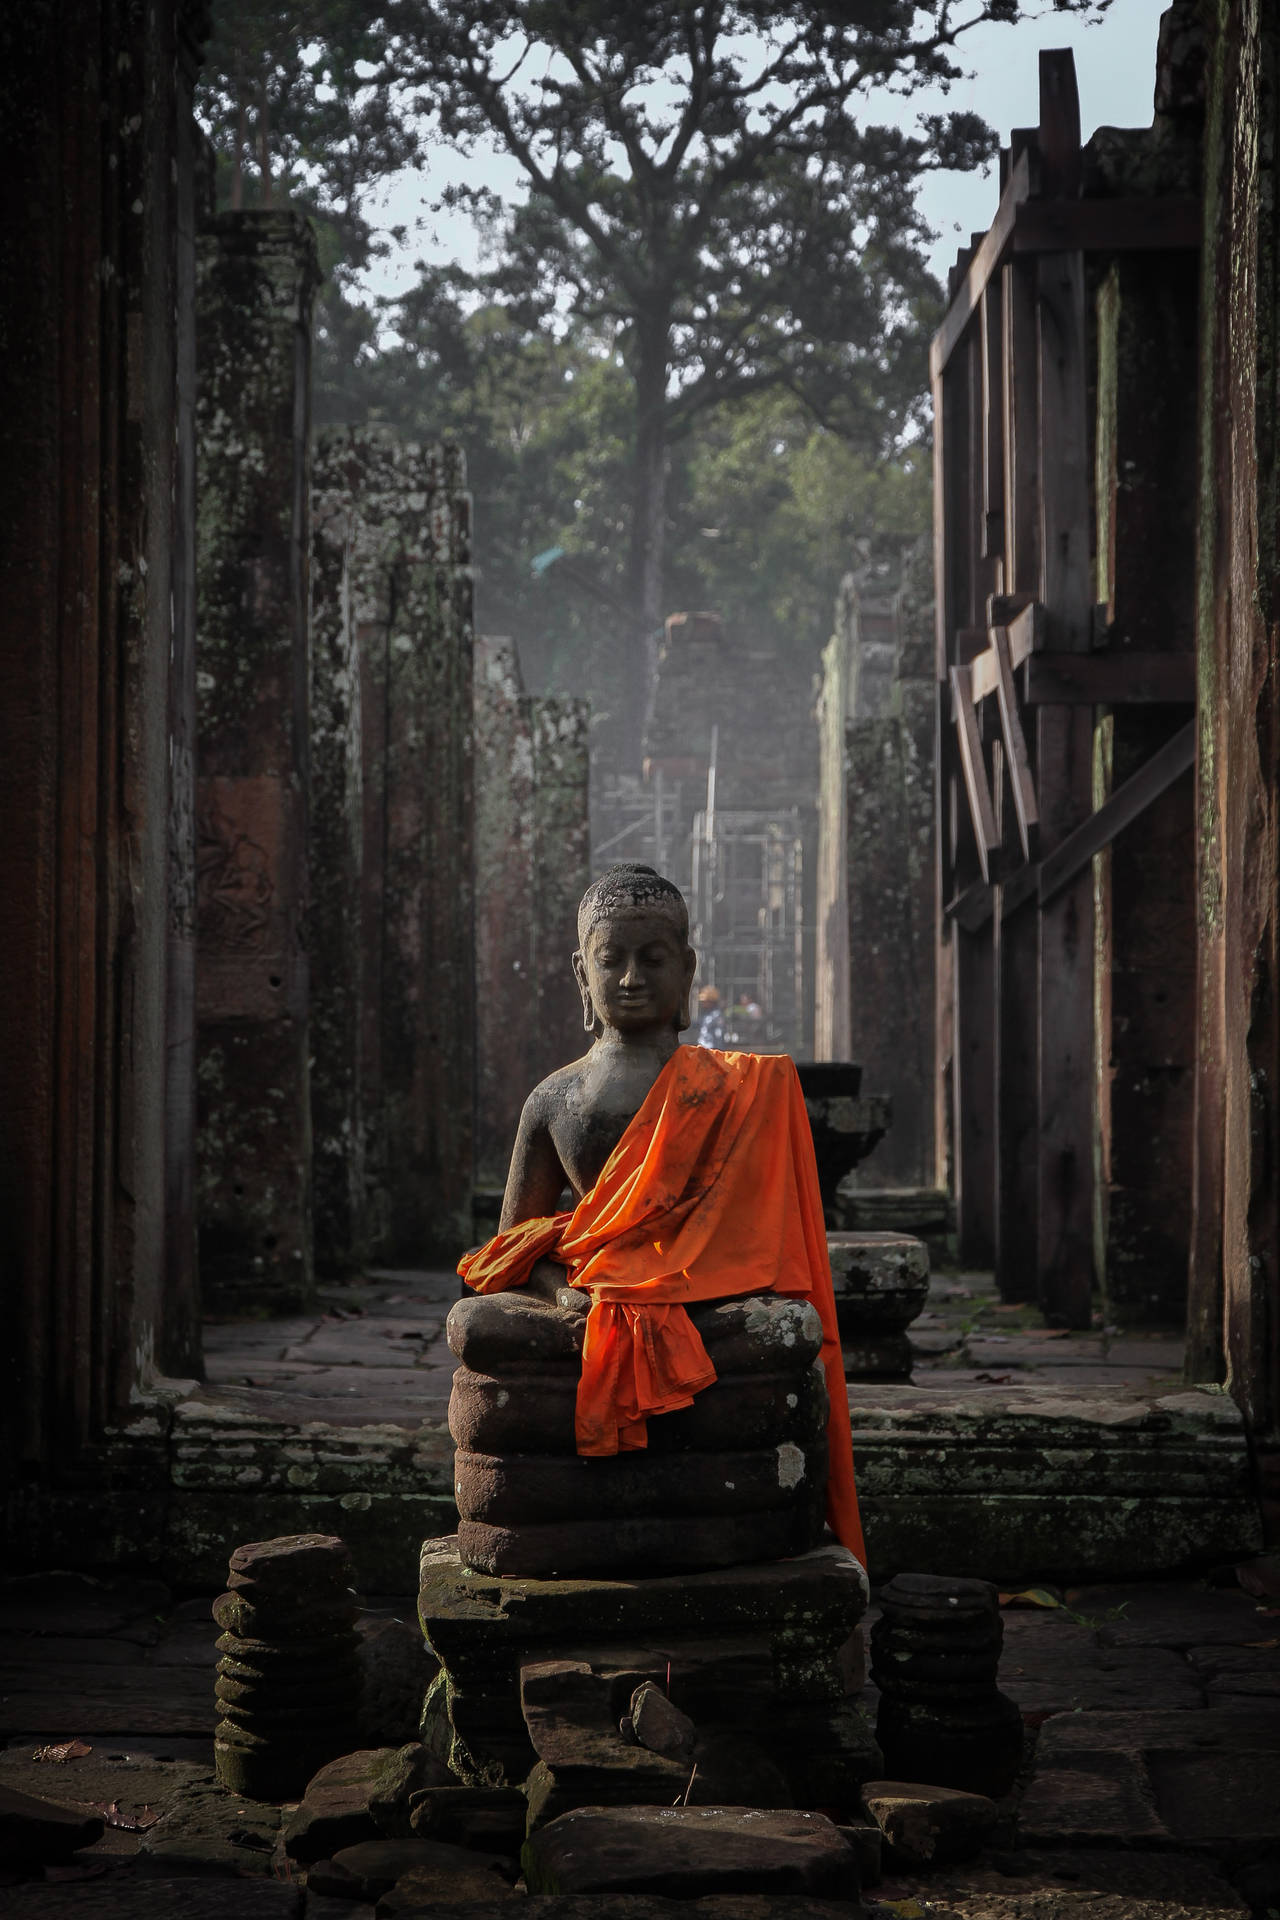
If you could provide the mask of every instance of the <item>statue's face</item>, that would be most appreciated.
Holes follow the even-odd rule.
[[[620,909],[599,920],[591,929],[580,952],[573,957],[578,982],[589,991],[599,1020],[606,1026],[628,1034],[680,1025],[696,965],[695,956],[670,916],[647,908]]]

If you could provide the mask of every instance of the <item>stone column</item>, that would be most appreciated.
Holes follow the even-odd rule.
[[[912,550],[881,577],[846,581],[837,610],[837,631],[827,655],[823,699],[830,707],[843,697],[842,757],[836,761],[835,715],[824,711],[825,751],[823,904],[828,973],[839,948],[828,924],[843,907],[848,1006],[847,1027],[841,1028],[837,981],[824,987],[837,1007],[825,1030],[829,1037],[843,1031],[848,1057],[864,1067],[863,1089],[891,1096],[894,1126],[851,1182],[868,1188],[931,1186],[935,1178],[933,1077],[935,992],[933,843],[934,801],[934,684],[927,585],[920,583],[926,557]],[[833,873],[834,852],[843,847],[844,872]],[[835,818],[836,794],[844,805],[844,819]]]
[[[533,1083],[532,1050],[538,1000],[533,937],[534,755],[530,724],[530,704],[523,691],[515,645],[511,639],[477,636],[475,656],[475,822],[476,1002],[477,1030],[475,1148],[477,1185],[502,1187],[523,1101]]]
[[[514,642],[504,638],[476,639],[476,965],[477,1003],[476,1182],[490,1188],[503,1187],[521,1108],[530,1089],[547,1074],[582,1053],[587,1043],[570,965],[576,938],[576,907],[590,879],[587,704],[576,698],[525,695]]]
[[[317,691],[324,682],[326,751],[317,757],[318,807],[327,849],[338,848],[342,873],[358,868],[358,931],[326,878],[315,923],[316,1000],[325,1010],[316,1053],[317,1109],[326,1131],[317,1151],[327,1184],[346,1125],[362,1137],[364,1160],[362,1243],[381,1257],[413,1263],[453,1260],[470,1242],[475,1054],[474,989],[470,502],[457,449],[405,445],[383,430],[359,429],[326,435],[321,458],[324,524],[333,547],[317,575]],[[352,948],[358,948],[358,974],[351,986]],[[339,685],[358,663],[358,681]]]
[[[577,906],[591,878],[588,794],[588,706],[584,700],[568,697],[533,697],[529,702],[534,777],[532,902],[534,908],[531,962],[536,994],[530,1085],[583,1052],[588,1042],[582,1023],[581,1002],[571,974],[571,956],[577,946]]]
[[[357,1270],[368,1255],[369,1237],[365,1197],[366,1161],[360,1049],[364,986],[361,947],[361,882],[363,866],[363,792],[359,636],[351,592],[351,539],[354,514],[340,437],[320,436],[312,469],[311,833],[308,938],[311,974],[311,1097],[315,1255],[319,1272],[336,1274]]]
[[[12,1492],[15,1552],[54,1550],[34,1499],[146,1387],[155,1367],[195,1358],[182,1336],[169,1347],[167,1312],[187,1324],[191,1269],[165,1272],[165,1076],[167,788],[175,526],[175,188],[179,179],[178,6],[35,1],[0,13],[0,206],[16,269],[0,285],[7,392],[0,428],[0,519],[5,531],[0,623],[0,777],[4,910],[0,917],[0,1274],[7,1328],[0,1361],[0,1482]],[[156,1519],[154,1498],[138,1486],[97,1494],[75,1547],[105,1560]]]
[[[288,1311],[309,1299],[313,1289],[308,1044],[308,965],[304,939],[307,882],[309,621],[307,576],[310,307],[317,269],[309,225],[290,212],[220,214],[201,239],[198,270],[197,823],[198,1209],[201,1273],[206,1298],[218,1305]]]

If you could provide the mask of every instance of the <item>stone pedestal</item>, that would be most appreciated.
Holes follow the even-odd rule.
[[[850,1697],[861,1681],[858,1624],[869,1598],[865,1573],[847,1550],[832,1544],[788,1561],[652,1579],[517,1580],[487,1576],[462,1565],[456,1540],[428,1540],[422,1549],[420,1617],[429,1646],[442,1666],[424,1709],[423,1739],[464,1786],[527,1786],[531,1827],[582,1804],[671,1804],[688,1784],[689,1766],[627,1742],[619,1727],[639,1686],[649,1680],[694,1723],[709,1749],[766,1740],[770,1775],[783,1775],[787,1803],[799,1806],[856,1804],[857,1790],[881,1762],[867,1722]]]
[[[448,1316],[447,1339],[459,1361],[450,1402],[460,1549],[467,1565],[488,1573],[526,1577],[706,1568],[805,1552],[823,1538],[828,1459],[826,1381],[819,1357],[823,1335],[818,1314],[808,1300],[771,1295],[701,1303],[688,1309],[718,1376],[686,1409],[650,1419],[647,1447],[609,1457],[583,1457],[576,1450],[575,1415],[586,1316],[556,1309],[516,1291],[461,1300]]]
[[[828,1227],[839,1223],[837,1191],[842,1180],[877,1147],[892,1125],[892,1101],[881,1095],[861,1094],[862,1068],[855,1063],[840,1061],[800,1062],[797,1067],[812,1135],[823,1205]]]
[[[298,1796],[317,1769],[355,1746],[361,1681],[354,1622],[356,1614],[352,1562],[343,1541],[337,1537],[305,1533],[236,1547],[230,1558],[227,1591],[214,1600],[212,1612],[221,1631],[216,1686],[215,1770],[220,1784],[231,1793],[272,1800]]]
[[[847,1378],[908,1379],[911,1373],[912,1355],[907,1329],[924,1308],[929,1288],[929,1257],[923,1242],[909,1235],[886,1232],[834,1232],[826,1236]]]
[[[307,577],[309,316],[316,271],[314,244],[307,222],[290,212],[220,214],[200,241],[198,282],[196,942],[199,1257],[204,1297],[215,1306],[287,1311],[307,1301],[312,1291],[309,975],[304,926],[307,896],[309,631]]]
[[[1023,1737],[1021,1714],[1015,1702],[997,1690],[997,1672],[1003,1636],[996,1589],[984,1581],[907,1573],[896,1576],[881,1592],[881,1614],[872,1632],[872,1677],[881,1694],[877,1726],[890,1772],[897,1780],[924,1782],[997,1798],[1011,1790],[1020,1765]]]

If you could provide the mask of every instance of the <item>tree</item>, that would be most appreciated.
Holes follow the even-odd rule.
[[[938,293],[921,255],[927,233],[913,200],[916,181],[930,169],[977,166],[994,152],[994,135],[971,114],[926,115],[915,132],[867,123],[868,100],[878,86],[903,94],[959,75],[955,49],[962,33],[981,21],[1016,19],[1020,0],[976,0],[959,21],[950,0],[780,0],[387,0],[394,70],[424,116],[464,152],[494,141],[520,162],[531,194],[505,223],[501,264],[489,281],[533,322],[568,303],[579,322],[615,330],[634,396],[629,598],[650,636],[662,624],[669,451],[711,407],[782,388],[831,428],[891,450],[910,429],[921,396],[923,339]],[[648,663],[636,648],[631,705],[635,749]],[[455,197],[497,213],[485,194],[465,189]],[[1071,9],[1100,13],[1109,0],[1065,0]]]
[[[316,385],[322,402],[333,388],[348,394],[360,385],[358,370],[373,356],[376,319],[354,292],[359,273],[401,233],[381,234],[366,216],[365,198],[382,180],[421,157],[421,126],[407,113],[383,74],[388,32],[384,8],[374,0],[215,0],[196,98],[197,111],[215,151],[219,201],[232,208],[294,205],[315,221],[323,281],[316,317]]]

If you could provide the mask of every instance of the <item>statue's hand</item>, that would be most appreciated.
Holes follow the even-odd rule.
[[[549,1258],[542,1258],[535,1263],[526,1286],[527,1292],[567,1312],[586,1313],[592,1304],[587,1294],[566,1284],[564,1265]]]

